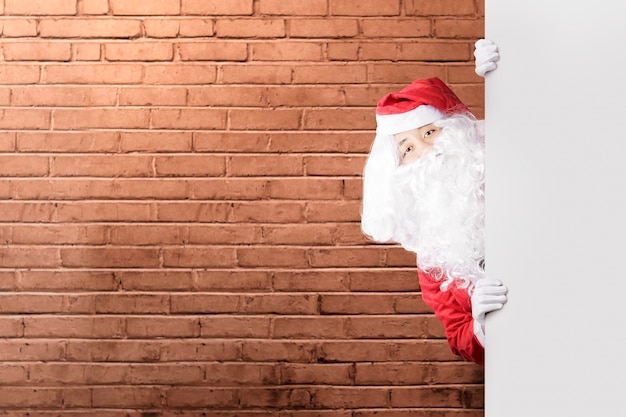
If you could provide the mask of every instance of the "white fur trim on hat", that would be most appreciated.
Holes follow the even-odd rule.
[[[433,106],[427,105],[421,105],[405,113],[382,115],[376,114],[377,127],[376,131],[377,135],[394,135],[398,133],[418,128],[430,124],[447,116],[444,113]]]

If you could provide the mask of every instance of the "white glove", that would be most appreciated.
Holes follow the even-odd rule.
[[[499,59],[499,53],[497,45],[490,41],[485,39],[480,39],[475,44],[475,49],[474,53],[475,59],[475,70],[476,74],[482,77],[485,77],[486,73],[496,69],[497,65],[496,63]]]
[[[479,280],[475,283],[471,297],[472,309],[472,316],[474,319],[474,333],[482,345],[485,346],[485,315],[490,312],[501,309],[507,300],[507,288],[498,280],[484,278]]]

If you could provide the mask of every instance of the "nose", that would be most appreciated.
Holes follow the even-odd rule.
[[[414,150],[405,157],[401,164],[407,164],[411,162],[415,161],[420,158],[430,150],[433,146],[433,144],[428,142],[424,140],[418,140],[413,144]]]

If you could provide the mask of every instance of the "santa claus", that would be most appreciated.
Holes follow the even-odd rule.
[[[485,277],[485,215],[484,122],[476,119],[449,87],[436,77],[415,81],[400,91],[387,94],[378,102],[376,110],[377,129],[375,139],[364,170],[363,185],[362,231],[377,242],[396,242],[416,254],[419,280],[423,298],[444,326],[448,342],[454,353],[479,364],[484,364],[485,328],[485,314],[503,307],[506,300],[506,289],[499,280]],[[483,76],[494,68],[498,57],[497,48],[490,42],[482,40],[476,43],[476,73]]]

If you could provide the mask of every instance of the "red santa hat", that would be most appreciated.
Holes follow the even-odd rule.
[[[391,186],[394,171],[399,164],[399,158],[393,135],[427,125],[456,113],[469,113],[468,109],[450,89],[437,77],[415,81],[400,91],[385,95],[377,104],[376,113],[377,128],[376,136],[365,167],[363,179],[363,192],[362,229],[364,233],[380,243],[392,240],[395,227]]]

